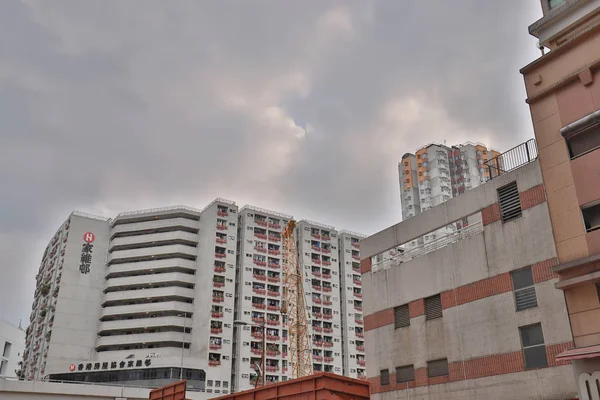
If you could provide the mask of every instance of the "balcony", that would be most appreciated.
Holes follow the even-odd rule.
[[[317,285],[312,285],[312,289],[316,291],[321,291],[321,286]]]
[[[109,292],[105,294],[103,304],[115,302],[130,300],[153,299],[157,299],[171,297],[183,297],[193,299],[195,294],[194,290],[190,289],[173,286],[168,287],[164,287],[141,290],[128,290]]]
[[[221,259],[226,257],[226,253],[215,252],[215,256],[216,258],[220,258]]]
[[[316,277],[321,278],[321,276],[322,276],[320,272],[316,271],[312,271],[312,275]]]
[[[253,278],[256,280],[262,281],[266,281],[267,279],[266,275],[253,274]]]
[[[318,347],[322,347],[323,345],[323,341],[319,340],[313,340],[313,345]]]
[[[327,348],[333,347],[334,343],[329,341],[324,341],[323,343],[323,347],[329,347]]]
[[[279,292],[267,290],[267,296],[274,297],[279,297],[280,295],[280,293]]]
[[[314,264],[319,264],[320,266],[321,262],[319,259],[312,258],[311,261]]]
[[[117,250],[108,254],[107,261],[107,265],[118,264],[122,264],[130,262],[147,261],[151,261],[155,258],[170,258],[181,257],[190,259],[194,259],[197,255],[197,249],[198,248],[184,245],[179,244],[175,245],[171,245],[127,250]]]
[[[228,229],[228,226],[226,225],[217,224],[216,226],[217,230],[219,230],[223,231]]]
[[[363,310],[362,306],[359,306],[355,305],[354,307],[356,311],[361,311]]]
[[[267,252],[267,249],[263,247],[258,246],[254,246],[254,250],[258,252],[265,253]]]
[[[280,278],[278,277],[269,277],[267,278],[268,282],[275,283],[280,282]]]
[[[356,337],[364,338],[364,333],[362,332],[357,332],[355,333]]]
[[[252,322],[253,322],[257,324],[263,324],[265,323],[265,319],[262,317],[253,317],[251,318]]]
[[[219,273],[224,273],[226,272],[226,268],[222,266],[215,265],[214,268],[214,272]]]
[[[332,314],[323,314],[323,319],[330,320],[334,317],[333,316]]]
[[[315,251],[320,252],[321,250],[321,248],[319,246],[313,245],[310,247]]]
[[[213,334],[218,334],[223,332],[223,329],[221,328],[215,327],[211,327],[210,329],[210,333]]]
[[[176,311],[182,313],[192,314],[194,308],[192,304],[176,301],[167,301],[169,302],[152,303],[129,305],[104,307],[101,312],[101,319],[110,316],[117,316],[133,314],[150,314],[155,312],[170,311]]]
[[[319,233],[312,232],[311,235],[312,237],[316,239],[320,239],[321,238],[319,234]]]
[[[332,287],[329,287],[323,286],[322,289],[323,292],[330,292],[332,291]]]
[[[224,302],[224,297],[220,296],[215,296],[213,295],[212,299],[214,303],[219,303]]]
[[[267,263],[265,262],[267,261],[263,261],[256,259],[254,259],[253,262],[256,265],[263,267],[265,267]]]
[[[323,332],[326,333],[332,333],[333,331],[333,329],[331,328],[323,328]]]
[[[322,304],[322,300],[318,298],[313,297],[312,300],[313,303],[316,304]]]
[[[225,282],[213,281],[213,287],[218,288],[220,288],[225,286]]]
[[[353,282],[356,285],[360,286],[362,285],[362,281],[358,279],[354,279]]]
[[[331,264],[331,262],[327,260],[324,260],[323,259],[322,264],[326,266],[330,266]]]
[[[108,279],[121,277],[124,275],[141,274],[151,274],[156,271],[167,271],[171,270],[175,272],[183,271],[188,272],[195,272],[197,266],[195,261],[179,258],[171,258],[173,259],[156,260],[137,262],[115,264],[110,266],[106,269],[106,278]]]
[[[363,346],[357,345],[356,348],[357,351],[363,352],[365,351],[365,347]]]
[[[332,275],[328,273],[323,273],[322,276],[323,279],[331,279],[332,277]]]
[[[253,292],[258,294],[261,295],[265,295],[266,293],[266,289],[254,288],[253,287]]]
[[[145,232],[159,231],[166,228],[179,227],[188,231],[198,231],[198,221],[192,220],[191,219],[178,217],[179,218],[173,218],[123,224],[114,226],[111,231],[111,237],[117,237],[125,233],[131,233],[144,231]]]
[[[323,317],[323,314],[318,312],[314,312],[313,314],[313,318],[320,319]]]
[[[211,343],[210,345],[209,343],[209,349],[212,350],[218,350],[222,348],[222,345],[220,344],[215,344]]]
[[[352,247],[359,248],[360,246],[359,247],[359,242],[353,242],[351,243]]]
[[[267,235],[262,233],[256,233],[255,231],[254,236],[257,238],[265,240],[267,239]]]
[[[279,242],[281,241],[281,237],[279,236],[269,235],[268,238],[269,241],[272,242]]]
[[[187,343],[191,342],[192,338],[191,334],[184,334],[181,332],[157,332],[155,333],[146,333],[128,334],[108,336],[103,336],[99,337],[96,344],[96,348],[119,345],[127,345],[158,342],[180,342],[183,340]]]
[[[136,287],[146,287],[165,282],[179,282],[191,285],[195,284],[195,276],[188,274],[176,272],[172,272],[168,273],[122,277],[108,278],[104,290],[111,289],[110,291],[114,291],[114,289]]]
[[[357,364],[364,367],[365,365],[366,367],[366,361],[364,360],[357,360]]]
[[[267,310],[272,311],[280,311],[280,307],[279,306],[269,305],[268,307],[267,305]]]
[[[324,241],[328,241],[330,240],[330,236],[328,235],[321,235],[321,240]]]
[[[257,309],[265,309],[266,307],[267,306],[263,303],[252,303],[252,307],[256,308]]]
[[[277,229],[277,230],[281,229],[281,225],[276,223],[270,223],[269,222],[268,227],[272,229]]]
[[[109,247],[110,251],[121,251],[128,248],[132,250],[132,247],[139,248],[144,248],[157,247],[157,245],[173,244],[182,244],[194,246],[198,243],[198,234],[182,231],[171,231],[169,232],[150,233],[148,234],[131,236],[119,237],[112,239]]]
[[[363,320],[361,319],[356,319],[354,320],[357,325],[363,325]]]
[[[260,348],[251,348],[251,353],[258,355],[262,355],[262,349]]]
[[[313,331],[318,332],[323,332],[323,328],[318,326],[313,326],[312,329],[313,327]]]
[[[323,300],[323,305],[332,305],[332,302],[329,300]]]
[[[209,360],[208,363],[209,366],[214,367],[219,366],[221,365],[221,361],[213,360]]]
[[[280,336],[276,335],[270,335],[268,333],[266,339],[269,341],[276,341],[280,340]]]
[[[272,357],[276,357],[281,353],[277,350],[271,350],[267,349],[266,351],[266,355]]]
[[[358,298],[362,298],[363,297],[362,293],[355,293],[357,292],[353,293],[354,297]]]
[[[267,319],[267,320],[266,324],[270,326],[277,326],[281,323],[280,322],[279,320],[275,320]]]
[[[278,250],[269,249],[268,252],[269,255],[279,255],[282,253]]]
[[[325,248],[325,247],[321,249],[321,252],[324,253],[328,254],[331,253],[331,249],[329,248]]]
[[[217,216],[222,217],[227,217],[229,215],[227,211],[217,211]]]
[[[268,266],[269,268],[274,269],[279,269],[282,267],[279,264],[275,263],[269,263]]]
[[[322,362],[323,361],[323,357],[322,356],[314,355],[312,356],[314,357],[312,357],[314,361],[318,362]]]
[[[266,220],[258,219],[255,218],[254,221],[255,224],[260,226],[267,227],[268,225],[267,221]]]
[[[268,366],[268,364],[265,368],[267,372],[275,372],[279,371],[279,367],[275,366]]]
[[[251,332],[251,334],[252,337],[262,339],[263,335],[262,332],[258,331],[255,331]]]
[[[362,272],[360,271],[360,267],[352,267],[352,271],[358,273]]]
[[[216,239],[216,243],[221,244],[226,244],[227,242],[227,238],[223,238],[217,237]]]
[[[168,316],[170,317],[143,318],[126,320],[104,321],[100,322],[98,333],[100,334],[113,331],[122,331],[144,328],[155,328],[167,326],[172,326],[183,327],[184,325],[191,326],[191,318],[186,319],[183,317]]]
[[[224,316],[223,312],[211,312],[211,317],[217,319],[222,318]]]
[[[356,260],[360,260],[360,255],[356,255],[354,254],[353,253],[352,258]]]

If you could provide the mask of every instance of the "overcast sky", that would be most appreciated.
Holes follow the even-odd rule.
[[[235,200],[240,206],[247,203],[365,233],[373,233],[401,220],[397,165],[401,155],[429,142],[479,141],[503,151],[533,136],[520,68],[540,55],[526,27],[541,16],[539,1],[424,0],[346,1],[312,0],[260,1],[256,0],[216,1],[2,0],[0,10],[0,318],[28,322],[37,271],[45,245],[73,209],[111,217],[124,210],[183,204],[201,208],[217,196]]]

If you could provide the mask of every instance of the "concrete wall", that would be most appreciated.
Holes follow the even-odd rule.
[[[523,397],[535,399],[552,398],[548,394],[567,396],[576,393],[568,367],[560,366],[554,361],[555,352],[573,344],[563,293],[554,288],[557,278],[550,269],[557,262],[548,209],[543,192],[539,163],[534,162],[490,182],[421,214],[361,241],[362,250],[367,372],[376,398],[479,398],[485,393],[491,398],[508,398],[519,390]],[[469,215],[482,215],[481,231],[397,265],[373,272],[367,268],[373,261],[365,256],[377,254],[438,227]],[[536,371],[528,371],[524,365],[519,327],[541,322],[549,367]],[[538,306],[517,312],[510,272],[531,265]],[[506,224],[491,215],[494,209],[498,210],[496,189],[515,180],[520,193],[522,216]],[[380,370],[387,368],[392,376],[397,366],[414,365],[416,380],[410,385],[403,384],[379,385]],[[427,321],[422,299],[438,294],[442,297],[443,317]],[[427,362],[443,358],[449,360],[450,376],[427,379]],[[409,304],[410,326],[394,329],[394,307]],[[533,378],[543,383],[544,389],[526,381]],[[500,390],[495,385],[506,385],[508,389]]]
[[[0,376],[16,377],[15,371],[20,369],[19,363],[22,359],[23,354],[25,347],[25,331],[17,326],[4,320],[0,319]],[[7,354],[3,354],[5,350]]]

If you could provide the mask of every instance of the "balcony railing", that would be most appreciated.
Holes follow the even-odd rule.
[[[387,269],[391,267],[396,266],[413,259],[440,249],[458,241],[475,235],[483,231],[483,226],[480,220],[468,226],[444,236],[440,237],[420,246],[413,248],[388,259],[374,264],[371,271],[375,272]]]
[[[491,159],[484,162],[483,165],[487,170],[486,179],[492,179],[498,176],[506,173],[518,168],[531,162],[538,158],[538,151],[535,139],[531,139]]]

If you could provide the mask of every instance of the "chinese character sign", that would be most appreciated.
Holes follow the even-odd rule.
[[[82,249],[80,261],[80,265],[79,269],[81,274],[87,274],[90,272],[90,268],[92,259],[93,245],[92,243],[95,239],[95,235],[90,232],[86,232],[83,237],[85,243],[82,244]]]

